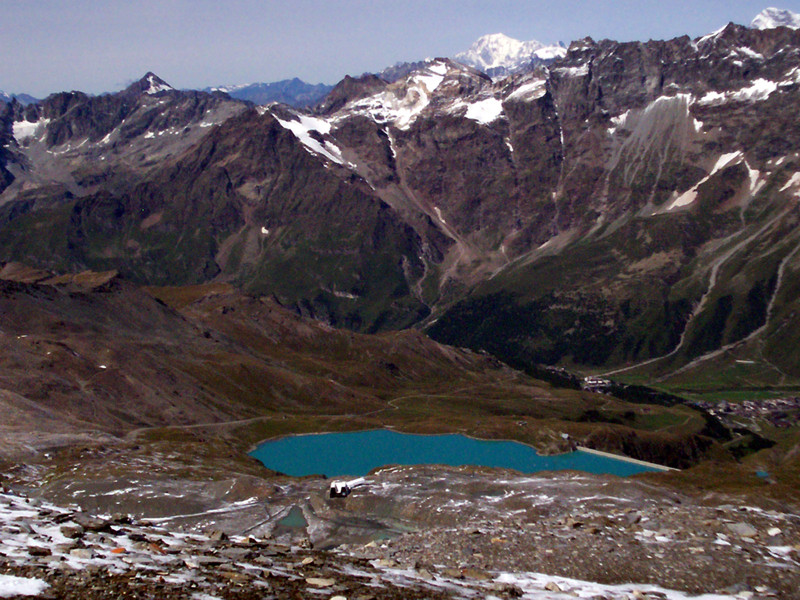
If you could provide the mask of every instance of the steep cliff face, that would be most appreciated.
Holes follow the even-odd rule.
[[[373,330],[423,324],[440,340],[489,350],[518,363],[571,361],[594,365],[620,365],[664,356],[658,368],[674,369],[720,349],[763,341],[762,352],[775,353],[775,332],[795,331],[792,288],[797,264],[796,204],[800,187],[800,128],[794,115],[800,91],[800,32],[782,27],[760,30],[731,25],[704,38],[624,43],[581,39],[547,68],[533,68],[499,81],[445,58],[428,61],[390,83],[375,76],[345,79],[313,113],[278,105],[253,109],[222,95],[175,91],[151,74],[121,94],[93,98],[77,93],[56,95],[32,106],[8,105],[4,117],[6,190],[0,196],[0,258],[34,260],[50,268],[116,268],[144,283],[182,283],[224,278],[257,293],[272,293],[297,310],[351,328]],[[780,359],[790,371],[796,359]]]
[[[784,295],[796,269],[797,133],[790,109],[797,102],[797,32],[785,29],[755,31],[732,25],[700,40],[621,44],[586,40],[573,44],[565,60],[552,67],[547,83],[563,138],[563,164],[553,194],[549,239],[539,247],[521,251],[522,256],[444,313],[429,331],[440,339],[489,349],[519,362],[572,360],[585,364],[616,364],[662,356],[661,367],[666,370],[722,348],[745,346],[761,338],[772,349],[771,331],[795,327]]]

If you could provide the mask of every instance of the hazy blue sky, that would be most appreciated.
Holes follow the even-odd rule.
[[[178,88],[277,80],[296,76],[313,83],[335,83],[345,75],[376,71],[399,61],[451,55],[463,50],[482,34],[502,32],[518,39],[566,43],[586,36],[624,40],[666,39],[684,34],[702,36],[731,21],[747,25],[769,3],[747,0],[504,0],[492,1],[464,0],[296,0],[292,2],[265,0],[0,0],[0,90],[44,96],[55,91],[77,89],[93,93],[118,90],[150,69]],[[776,5],[800,13],[800,0]]]

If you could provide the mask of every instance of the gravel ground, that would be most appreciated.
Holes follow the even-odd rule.
[[[440,467],[395,467],[376,472],[346,498],[328,498],[329,480],[279,478],[256,485],[252,482],[182,482],[178,480],[71,482],[67,489],[75,507],[64,496],[57,505],[6,490],[0,497],[0,573],[33,578],[50,584],[42,597],[73,598],[252,598],[283,597],[358,598],[522,597],[536,599],[576,597],[617,599],[664,598],[675,600],[711,593],[707,598],[800,598],[800,518],[792,507],[746,506],[729,499],[692,497],[636,480],[568,473],[528,476],[498,470]],[[132,517],[125,515],[134,504],[138,512]]]

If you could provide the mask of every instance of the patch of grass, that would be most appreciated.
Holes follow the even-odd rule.
[[[704,420],[696,413],[688,409],[654,412],[649,412],[636,419],[636,423],[640,428],[655,431],[673,430],[684,431],[698,431],[703,428]]]
[[[230,284],[224,283],[206,283],[197,285],[183,286],[165,286],[159,287],[155,286],[145,287],[143,289],[156,298],[176,310],[180,310],[200,299],[219,293],[223,294],[232,292],[234,288]]]

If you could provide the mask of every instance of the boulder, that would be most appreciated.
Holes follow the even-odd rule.
[[[554,592],[558,593],[562,592],[562,589],[556,583],[551,581],[546,584],[545,584],[544,588],[545,590]]]
[[[310,577],[305,580],[308,585],[319,588],[324,588],[333,586],[336,582],[336,580],[330,578],[326,578]]]
[[[84,528],[79,525],[63,525],[60,527],[60,531],[63,536],[70,539],[76,539],[81,538],[84,534]]]
[[[739,522],[733,523],[726,524],[727,529],[733,533],[741,537],[747,537],[751,538],[757,535],[758,531],[750,525],[744,522]]]

